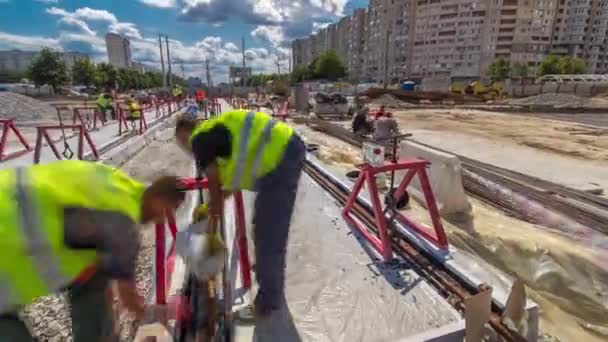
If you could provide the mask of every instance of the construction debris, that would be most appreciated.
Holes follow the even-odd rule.
[[[0,118],[7,119],[13,119],[18,122],[44,120],[53,121],[57,120],[57,113],[55,108],[41,101],[39,101],[31,97],[11,92],[0,92]]]
[[[415,105],[401,100],[397,98],[391,94],[384,94],[377,98],[373,99],[370,103],[371,105],[380,106],[384,106],[388,108],[394,108],[401,109],[415,107]]]
[[[555,93],[546,93],[519,99],[514,99],[508,102],[512,105],[537,106],[547,106],[557,108],[608,108],[608,100],[599,97],[591,98],[582,97],[571,94]]]
[[[398,89],[371,88],[361,94],[369,97],[371,100],[381,97],[382,95],[389,94],[402,101],[413,103],[424,103],[421,101],[429,101],[433,103],[441,104],[443,101],[450,100],[457,104],[469,103],[473,102],[476,103],[483,102],[483,99],[479,97],[471,95],[467,95],[453,94],[445,92],[411,91],[405,91]]]

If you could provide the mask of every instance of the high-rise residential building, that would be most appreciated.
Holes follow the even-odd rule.
[[[32,61],[39,53],[38,51],[4,50],[6,51],[0,51],[0,71],[13,71],[22,72],[28,69]],[[58,52],[61,57],[68,67],[71,67],[77,59],[83,58],[88,59],[89,57],[87,54],[78,52]]]
[[[487,77],[488,66],[499,57],[529,65],[530,78],[535,75],[536,68],[542,59],[549,54],[570,55],[585,60],[588,73],[608,73],[608,1],[604,0],[370,0],[368,8],[356,10],[351,16],[340,19],[337,25],[337,51],[347,62],[350,75],[361,81],[372,81],[382,84],[386,79],[392,84],[407,79],[446,79],[450,81],[465,81]],[[311,53],[314,57],[332,45],[332,29],[327,28],[310,37]],[[342,44],[345,29],[349,31],[347,47]]]
[[[108,33],[105,38],[106,40],[106,46],[108,55],[109,63],[115,67],[120,68],[127,68],[132,66],[130,42],[129,39],[120,35],[112,33]]]
[[[585,60],[588,73],[608,73],[608,1],[604,0],[560,0],[556,4],[555,20],[553,24],[553,35],[551,38],[551,53],[562,55],[571,55]]]
[[[312,53],[311,49],[310,38],[300,38],[302,39],[297,39],[292,42],[292,64],[294,67],[302,65],[303,66],[308,66],[312,60]]]

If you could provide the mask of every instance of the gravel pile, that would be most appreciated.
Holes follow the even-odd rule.
[[[30,97],[12,92],[0,92],[0,118],[6,118],[13,119],[17,121],[32,121],[45,120],[55,121],[57,118],[57,113],[54,107]]]
[[[541,94],[525,98],[511,100],[509,104],[516,105],[550,106],[557,108],[568,108],[591,107],[608,107],[608,100],[596,97],[597,98],[590,98],[577,96],[572,94],[552,93],[548,93],[544,94]]]
[[[147,183],[164,174],[176,174],[180,176],[189,176],[192,169],[192,161],[175,143],[173,139],[155,141],[136,156],[120,168],[135,178]],[[55,342],[72,341],[71,334],[71,323],[68,305],[64,295],[52,295],[40,299],[34,304],[26,308],[22,315],[34,335],[42,341],[50,341]],[[141,242],[141,252],[138,258],[136,273],[137,288],[144,297],[149,297],[154,279],[152,266],[153,262],[155,243],[154,225],[140,226]],[[121,341],[132,341],[134,333],[133,328],[133,317],[123,310],[120,321]]]
[[[371,101],[370,100],[370,104],[378,106],[384,106],[388,108],[409,108],[414,106],[414,105],[404,101],[402,101],[390,94],[385,94],[381,96]]]

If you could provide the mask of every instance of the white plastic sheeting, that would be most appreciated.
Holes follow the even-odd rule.
[[[433,330],[460,321],[461,317],[436,291],[405,264],[400,262],[386,266],[368,249],[366,244],[343,223],[339,209],[334,200],[309,178],[304,175],[301,181],[290,234],[286,275],[286,286],[287,308],[266,320],[257,322],[253,329],[245,324],[237,325],[237,341],[255,340],[264,341],[390,341]],[[247,223],[250,221],[253,196],[246,196]],[[242,332],[250,329],[254,338]]]

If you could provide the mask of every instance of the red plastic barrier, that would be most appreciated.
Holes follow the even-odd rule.
[[[271,115],[275,118],[278,118],[283,121],[287,121],[286,120],[288,116],[288,102],[286,101],[279,105],[279,107],[277,111],[275,111],[273,107],[273,115]]]
[[[106,123],[98,109],[94,107],[74,107],[73,110],[73,121],[72,119],[73,124],[81,124],[89,131],[97,130],[97,121],[99,120],[104,127]],[[93,114],[93,118],[91,120],[90,114],[91,110]],[[85,111],[87,112],[85,114],[81,113]]]
[[[129,122],[126,118],[125,112],[129,110],[119,105],[118,108],[118,117],[119,129],[118,136],[122,135],[123,131],[123,125],[125,131],[129,131]],[[139,122],[138,134],[143,134],[148,127],[146,122],[144,109],[140,107],[140,117],[136,121],[135,125]]]
[[[433,225],[434,234],[423,226],[397,212],[395,219],[436,245],[438,247],[445,250],[449,248],[447,237],[443,227],[426,171],[426,167],[431,164],[427,160],[410,159],[401,160],[396,163],[388,162],[382,167],[373,167],[368,164],[362,164],[360,174],[347,201],[342,213],[343,218],[353,226],[383,257],[385,261],[390,261],[393,256],[388,234],[385,214],[389,208],[383,208],[380,200],[375,177],[376,174],[394,171],[407,170],[405,175],[394,194],[392,198],[400,198],[403,194],[415,175],[418,175],[421,187]],[[378,236],[374,235],[351,215],[352,208],[364,185],[366,185],[371,199]]]
[[[98,159],[99,155],[95,146],[85,127],[81,124],[77,125],[61,125],[41,126],[37,126],[37,135],[34,156],[34,164],[40,163],[41,150],[43,146],[43,138],[51,149],[58,160],[63,159],[53,141],[47,132],[51,130],[73,129],[78,130],[78,146],[77,155],[78,159],[83,159],[85,139],[96,159]]]
[[[0,161],[18,157],[32,150],[31,148],[23,136],[15,125],[14,120],[10,119],[0,119],[0,123],[2,124],[2,134],[0,138]],[[8,138],[11,131],[15,134],[24,148],[23,150],[19,150],[11,153],[6,154],[5,150]]]
[[[174,253],[175,243],[172,244],[169,257],[165,260],[166,251],[165,236],[166,230],[164,222],[156,225],[155,229],[156,237],[156,248],[155,252],[156,268],[156,304],[163,305],[167,304],[167,298],[168,276],[172,274],[174,266]],[[249,289],[251,285],[251,269],[248,251],[246,233],[246,226],[242,193],[234,193],[237,248],[239,255],[239,260],[244,288]],[[187,178],[180,179],[180,189],[184,191],[190,191],[208,188],[207,179]],[[175,242],[177,230],[175,219],[172,213],[167,213],[167,224]],[[178,298],[168,301],[173,303],[178,302],[177,306],[182,308],[187,305],[187,298]],[[185,311],[181,309],[177,312]]]

